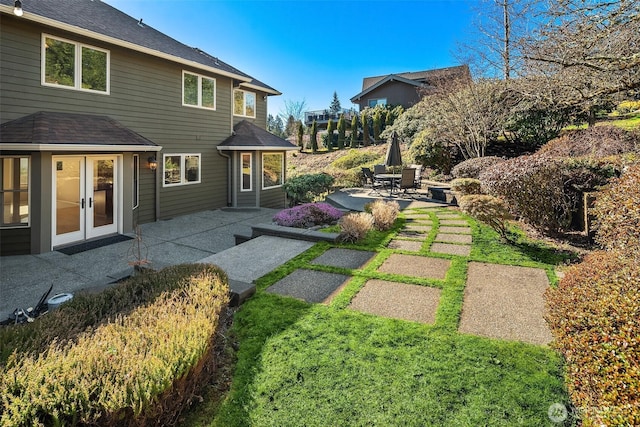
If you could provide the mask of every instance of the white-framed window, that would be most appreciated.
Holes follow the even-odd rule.
[[[241,174],[241,191],[252,191],[252,182],[253,178],[252,169],[252,153],[241,153],[241,161],[242,165]]]
[[[368,106],[372,108],[376,107],[377,105],[386,106],[387,104],[387,98],[381,98],[377,99],[369,99],[368,102]]]
[[[239,89],[235,89],[233,94],[234,100],[233,110],[233,114],[237,116],[242,116],[256,118],[256,94],[254,93]]]
[[[184,106],[188,106],[197,107],[215,110],[216,108],[216,80],[217,79],[185,71],[183,71],[182,81],[183,97],[182,101]]]
[[[166,187],[193,184],[201,183],[201,155],[199,154],[163,154],[164,179],[163,186]]]
[[[132,173],[133,181],[133,209],[136,209],[139,205],[139,155],[134,153],[133,158],[133,169]]]
[[[110,92],[110,51],[61,38],[43,34],[42,39],[42,85],[107,94]]]
[[[279,187],[283,185],[284,157],[283,153],[262,153],[262,188],[265,189]]]
[[[2,216],[0,226],[5,227],[12,227],[29,226],[30,222],[30,158],[25,156],[23,157],[0,157],[0,198],[2,201]]]

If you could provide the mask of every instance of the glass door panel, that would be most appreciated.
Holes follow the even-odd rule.
[[[67,243],[84,238],[84,159],[80,157],[53,158],[54,174],[55,202],[54,211],[54,227],[55,231],[54,240],[54,245]]]
[[[95,237],[101,235],[117,232],[117,225],[115,219],[115,199],[114,189],[116,184],[114,179],[115,173],[116,157],[103,157],[101,158],[87,158],[87,172],[89,176],[86,184],[91,187],[91,192],[87,194],[89,202],[89,206],[87,230],[87,237]]]

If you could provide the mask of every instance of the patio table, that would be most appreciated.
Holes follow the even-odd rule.
[[[393,190],[395,186],[396,181],[400,180],[402,176],[401,174],[391,174],[386,173],[382,174],[376,174],[375,177],[377,179],[390,182],[390,198],[393,194]]]

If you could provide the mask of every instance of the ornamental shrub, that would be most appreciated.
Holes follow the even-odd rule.
[[[22,335],[26,347],[17,347],[0,371],[0,424],[13,426],[42,425],[79,425],[128,426],[153,424],[173,426],[181,412],[213,377],[215,364],[214,343],[221,313],[228,303],[229,290],[225,273],[211,264],[173,268],[167,273],[149,273],[132,279],[101,295],[81,295],[33,324],[8,328],[14,336]],[[129,294],[136,303],[123,303],[119,296]],[[52,334],[62,330],[60,339]],[[95,309],[90,313],[83,312],[88,307]],[[78,328],[82,323],[90,323],[85,328]],[[118,313],[109,318],[104,313]],[[178,279],[167,283],[167,277]],[[72,337],[66,327],[75,332]]]
[[[596,240],[601,246],[608,250],[618,250],[640,260],[640,162],[626,169],[620,178],[613,179],[607,187],[597,194],[595,206],[592,212],[595,216]]]
[[[341,231],[338,239],[344,242],[354,243],[362,240],[366,237],[368,232],[373,229],[374,223],[374,219],[372,214],[365,212],[360,212],[356,213],[351,213],[342,217],[339,222]]]
[[[326,203],[309,203],[282,210],[273,217],[273,220],[277,225],[300,228],[307,228],[319,225],[332,224],[342,217],[342,212],[336,208]]]
[[[550,141],[542,147],[536,154],[557,157],[574,157],[588,156],[592,158],[601,158],[609,156],[632,152],[640,150],[640,141],[637,133],[627,131],[623,129],[613,126],[597,126],[586,129],[568,132],[562,136]]]
[[[472,194],[470,195],[464,195],[458,202],[461,211],[488,225],[497,232],[499,233],[502,238],[509,240],[507,232],[507,222],[513,218],[503,201],[496,197],[488,195]]]
[[[309,202],[313,201],[323,194],[327,193],[333,185],[335,180],[332,176],[325,173],[320,173],[316,174],[305,174],[292,177],[287,179],[283,186],[285,192],[289,199],[290,207],[300,203]]]
[[[550,288],[546,293],[548,309],[547,319],[555,339],[554,346],[564,355],[567,387],[572,400],[578,409],[584,426],[599,426],[603,425],[630,426],[640,425],[640,321],[640,269],[635,263],[615,252],[596,252],[587,256],[582,263],[569,268],[556,289]]]
[[[571,222],[572,209],[573,205],[572,199],[564,192],[563,169],[563,164],[561,160],[537,155],[525,155],[498,163],[482,172],[479,177],[483,193],[499,197],[506,203],[512,213],[519,216],[537,228],[547,231],[556,231],[568,228]]]
[[[492,165],[505,161],[502,158],[494,156],[485,156],[483,157],[471,158],[460,163],[453,167],[451,173],[454,178],[478,178],[480,173],[489,167],[494,166]]]
[[[480,180],[471,178],[456,178],[451,183],[451,189],[458,193],[462,196],[469,195],[481,194],[481,184]]]
[[[394,224],[400,210],[398,202],[394,201],[390,201],[376,200],[368,206],[373,217],[374,221],[374,226],[377,230],[384,231],[389,230]]]

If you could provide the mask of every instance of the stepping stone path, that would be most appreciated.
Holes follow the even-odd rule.
[[[423,286],[399,283],[375,279],[367,281],[365,285],[353,299],[349,307],[354,310],[386,317],[431,324],[435,322],[435,317],[441,293],[440,289]]]
[[[545,345],[552,341],[552,337],[544,319],[545,308],[543,294],[549,285],[545,270],[540,269],[483,263],[469,262],[459,328],[460,332],[491,338],[522,341],[534,344]],[[442,291],[432,286],[410,284],[370,278],[354,297],[348,307],[353,310],[386,317],[431,324],[435,323],[435,318]],[[437,228],[437,234],[429,248],[429,252],[454,256],[469,257],[473,240],[471,227],[463,217],[454,212],[435,212],[440,224],[434,227],[431,216],[421,211],[413,212],[409,211],[404,213],[408,220],[406,224],[388,244],[388,249],[415,252],[420,252],[432,229]],[[306,269],[299,269],[269,287],[267,292],[290,296],[312,303],[329,303],[334,296],[339,293],[351,276]],[[436,258],[421,254],[391,253],[376,270],[379,272],[430,280],[444,280],[451,265],[451,259]],[[362,268],[379,253],[339,248],[332,248],[311,261],[311,265],[323,265],[355,270]]]
[[[544,319],[545,307],[543,295],[549,284],[545,270],[535,268],[500,265],[473,262],[469,264],[467,283],[465,288],[462,314],[459,328],[460,332],[494,338],[523,341],[535,344],[549,344],[552,340],[552,336]]]

